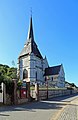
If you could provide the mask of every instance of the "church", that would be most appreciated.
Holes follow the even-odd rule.
[[[44,59],[43,56],[41,54],[41,52],[40,52],[36,43],[34,39],[33,24],[32,20],[32,16],[31,15],[30,20],[28,34],[26,42],[24,45],[24,47],[19,55],[18,60],[18,68],[17,73],[21,81],[22,80],[28,82],[30,82],[30,84],[34,84],[36,82],[40,84],[41,83],[45,82],[46,80],[50,80],[46,78],[48,77],[51,76],[52,76],[53,71],[52,68],[50,67],[49,66],[46,56]],[[58,82],[62,84],[57,85],[59,84],[55,84],[59,87],[64,87],[65,76],[63,67],[61,64],[62,68],[62,80],[59,79],[60,82]],[[54,82],[53,81],[53,76],[52,78],[50,77],[51,79],[50,81]],[[55,65],[54,69],[55,67],[54,71],[58,70],[55,68],[57,68]],[[60,68],[58,71],[58,75],[59,75],[60,71]],[[56,83],[57,82],[59,77],[57,77]],[[52,74],[51,71],[51,69],[52,70]],[[54,75],[56,75],[55,73]]]

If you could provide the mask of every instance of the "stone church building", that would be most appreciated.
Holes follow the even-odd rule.
[[[31,81],[29,82],[33,82],[37,81],[40,82],[44,80],[44,76],[45,68],[49,67],[48,66],[48,63],[46,57],[44,59],[42,56],[34,39],[33,27],[32,20],[32,16],[30,19],[29,31],[28,32],[27,40],[24,46],[24,47],[21,52],[18,59],[18,72],[20,72],[20,78],[21,80],[25,79],[27,82]]]
[[[40,83],[44,82],[46,77],[46,72],[45,72],[47,68],[47,72],[49,69],[50,68],[51,69],[49,66],[48,62],[46,58],[46,56],[44,59],[40,52],[36,43],[34,39],[33,25],[32,21],[32,17],[31,15],[30,21],[28,33],[27,39],[25,45],[24,43],[24,47],[21,52],[18,58],[18,69],[17,73],[19,76],[21,80],[28,82],[33,83],[37,82]],[[60,87],[64,87],[64,83],[63,85],[59,86]],[[64,78],[65,81],[65,76],[63,76]],[[48,77],[48,74],[47,75]]]

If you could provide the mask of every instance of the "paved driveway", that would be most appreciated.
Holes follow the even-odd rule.
[[[44,101],[37,102],[26,104],[16,106],[0,107],[0,120],[51,120],[56,117],[56,116],[61,109],[66,105],[66,102],[68,102],[74,99],[76,97],[67,98],[69,97],[61,97],[59,98],[46,100]]]

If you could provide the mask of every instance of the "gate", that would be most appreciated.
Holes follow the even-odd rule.
[[[30,95],[32,98],[33,99],[37,98],[36,97],[35,92],[35,85],[31,84],[30,87]]]
[[[0,86],[0,103],[3,103],[3,83],[1,83]]]

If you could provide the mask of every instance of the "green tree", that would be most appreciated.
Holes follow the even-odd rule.
[[[4,65],[0,64],[0,83],[3,82],[7,83],[5,82],[9,80],[10,81],[12,81],[12,79],[16,79],[17,77],[17,68],[9,67],[8,65]]]

